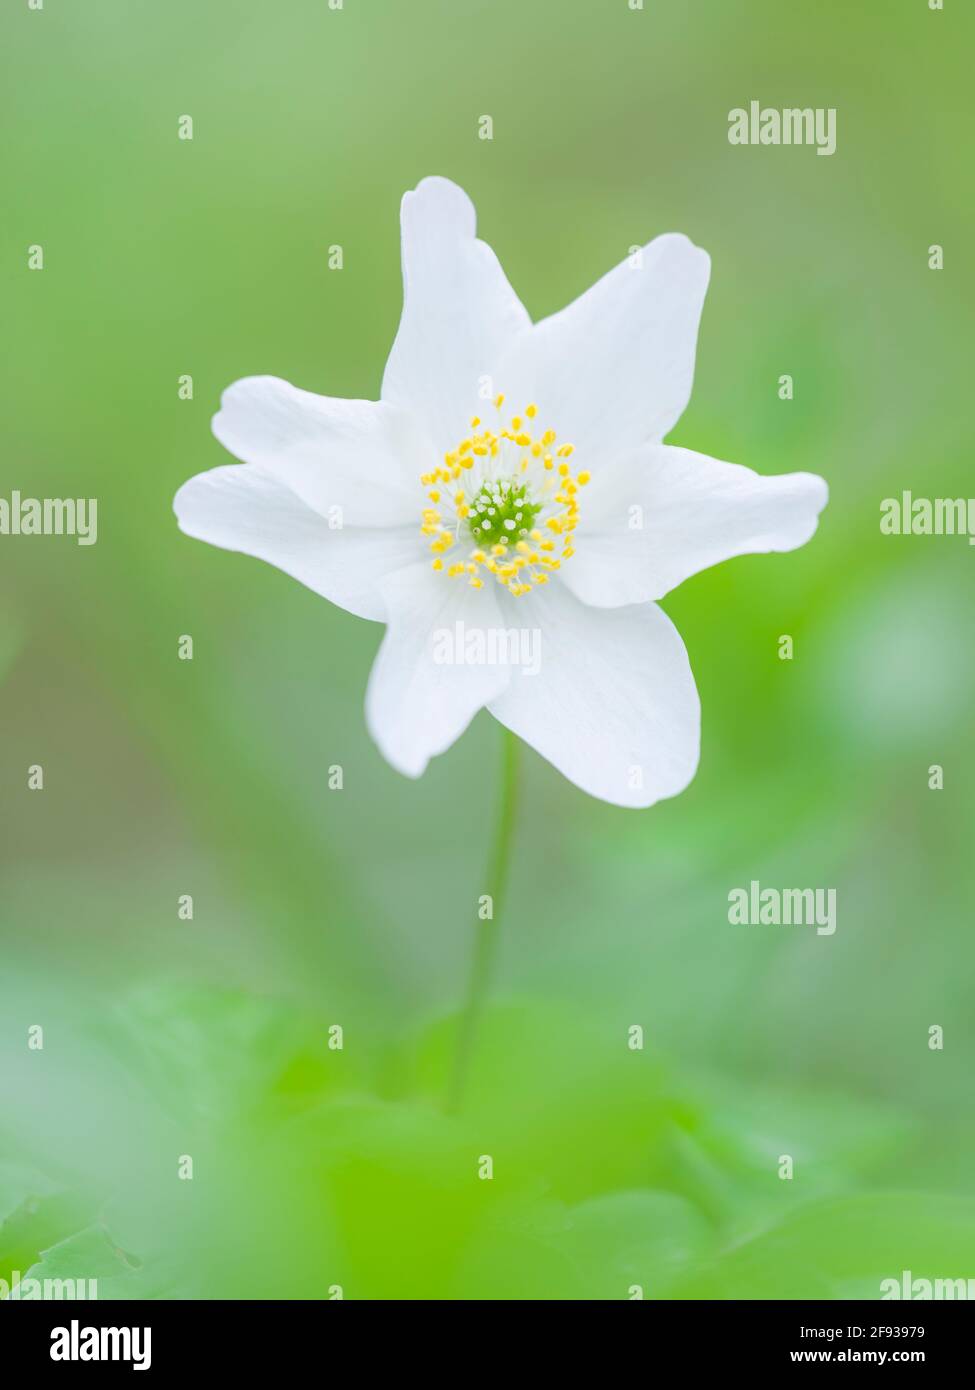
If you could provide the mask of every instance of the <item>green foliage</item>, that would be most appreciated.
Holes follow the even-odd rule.
[[[975,1235],[975,1209],[969,1201],[916,1194],[821,1196],[859,1184],[904,1144],[899,1116],[813,1095],[788,1099],[741,1088],[733,1097],[661,1055],[631,1050],[611,1025],[538,998],[499,1003],[487,1012],[461,1114],[449,1118],[442,1109],[456,1021],[447,1019],[418,1033],[393,1095],[328,1044],[325,1029],[283,1003],[222,991],[156,987],[118,1004],[95,1029],[101,1044],[126,1059],[128,1077],[108,1103],[107,1136],[125,1119],[153,1140],[132,1143],[124,1178],[92,1200],[80,1175],[61,1187],[8,1167],[0,1187],[9,1214],[1,1229],[3,1266],[34,1278],[98,1279],[99,1297],[334,1297],[382,1299],[607,1299],[684,1297],[877,1297],[881,1280],[909,1267],[917,1274],[962,1272]],[[797,1160],[794,1180],[778,1177],[778,1157],[789,1150]],[[177,1175],[184,1155],[194,1162],[190,1180]]]
[[[900,1279],[905,1268],[918,1278],[969,1278],[975,1252],[975,1201],[909,1193],[851,1197],[809,1204],[675,1284],[670,1291],[674,1297],[713,1299],[811,1298],[815,1299],[878,1298],[883,1279]]]

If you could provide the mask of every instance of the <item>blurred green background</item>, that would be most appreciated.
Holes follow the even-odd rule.
[[[102,1296],[375,1298],[600,1298],[877,1296],[884,1276],[975,1277],[972,770],[972,551],[962,538],[880,536],[879,503],[887,495],[966,496],[971,490],[971,11],[959,3],[736,0],[532,0],[283,0],[46,0],[41,12],[9,0],[2,17],[2,493],[99,498],[99,543],[0,537],[0,1279],[30,1268],[99,1278]],[[556,310],[653,234],[682,230],[713,255],[693,400],[671,440],[772,473],[807,468],[828,478],[832,498],[813,543],[793,555],[742,558],[694,578],[664,602],[687,644],[703,703],[702,768],[686,795],[639,814],[591,802],[526,749],[508,917],[466,1110],[448,1120],[440,1104],[491,830],[501,732],[487,714],[415,784],[385,765],[363,727],[363,689],[382,629],[347,616],[270,567],[190,541],[177,532],[170,501],[182,480],[228,460],[208,430],[222,388],[243,375],[268,372],[329,395],[375,397],[401,308],[397,204],[428,173],[454,177],[476,200],[480,224],[533,317]],[[728,111],[755,98],[767,106],[835,106],[838,152],[728,145]],[[838,931],[728,925],[727,894],[748,882],[838,889]],[[44,245],[44,272],[27,271],[28,245]],[[27,791],[27,766],[44,765],[44,791]],[[930,244],[945,246],[945,270],[928,270]],[[781,633],[795,637],[795,660],[777,659]],[[327,768],[344,766],[344,791],[328,791]],[[176,659],[180,634],[193,635],[194,660]],[[493,142],[476,138],[480,115],[494,117]],[[344,246],[344,270],[327,269],[331,244]],[[494,1157],[494,1181],[478,1180],[480,1155]],[[930,765],[944,766],[944,790],[928,790]]]

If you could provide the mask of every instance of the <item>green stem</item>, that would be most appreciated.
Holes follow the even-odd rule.
[[[492,897],[492,917],[478,922],[465,1005],[460,1022],[447,1101],[447,1113],[457,1114],[461,1107],[475,1046],[478,1025],[489,988],[499,932],[508,876],[511,844],[515,819],[518,772],[518,739],[509,731],[504,729],[502,775],[497,818],[484,891]]]

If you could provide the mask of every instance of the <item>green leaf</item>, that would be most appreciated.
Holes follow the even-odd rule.
[[[0,1278],[9,1287],[33,1265],[44,1248],[64,1238],[91,1219],[94,1209],[94,1199],[81,1193],[65,1191],[63,1186],[39,1171],[21,1166],[5,1163],[0,1166]]]
[[[159,1275],[158,1271],[146,1270],[140,1262],[119,1248],[103,1225],[94,1223],[44,1251],[39,1261],[29,1269],[14,1296],[20,1299],[45,1297],[44,1288],[35,1288],[32,1281],[52,1281],[63,1289],[66,1280],[71,1282],[75,1296],[90,1299],[145,1299],[172,1295],[173,1280]],[[49,1291],[47,1297],[67,1296],[64,1292],[57,1294]]]
[[[630,1299],[632,1286],[639,1286],[645,1299],[653,1298],[713,1247],[713,1232],[701,1213],[690,1203],[670,1193],[650,1191],[616,1193],[588,1200],[571,1210],[565,1243],[583,1277],[586,1299]]]
[[[617,1020],[595,1019],[589,1009],[576,1010],[541,999],[495,1005],[482,1018],[463,1105],[463,1117],[476,1126],[485,1151],[495,1156],[498,1170],[511,1169],[540,1176],[565,1201],[577,1201],[600,1192],[643,1186],[648,1181],[651,1155],[681,1109],[670,1092],[662,1063],[646,1053],[628,1049],[626,1031]],[[435,1025],[420,1039],[409,1088],[442,1105],[453,1057],[457,1024],[454,1019]]]
[[[689,1278],[674,1283],[669,1296],[698,1299],[880,1298],[883,1279],[899,1279],[904,1269],[921,1278],[975,1278],[975,1201],[963,1198],[908,1193],[857,1196],[814,1202],[787,1215],[771,1229],[701,1265]]]

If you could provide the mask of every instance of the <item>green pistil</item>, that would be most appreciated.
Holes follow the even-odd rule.
[[[525,484],[510,480],[499,480],[484,484],[472,501],[467,521],[472,536],[479,545],[514,544],[527,537],[542,506],[531,501]]]

